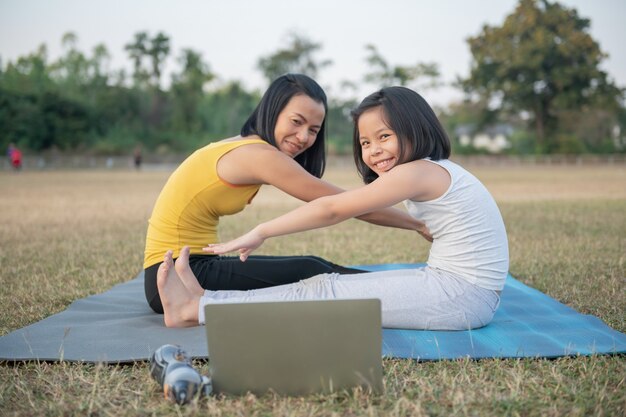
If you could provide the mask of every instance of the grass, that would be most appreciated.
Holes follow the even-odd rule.
[[[268,395],[202,399],[184,408],[165,402],[145,363],[123,366],[38,362],[0,365],[0,415],[91,415],[95,416],[166,415],[266,416],[273,415],[383,416],[432,415],[626,415],[626,359],[622,355],[545,359],[420,362],[409,360],[384,360],[385,395],[377,396],[358,390],[333,394],[291,398]],[[44,172],[0,173],[0,306],[0,336],[65,309],[73,300],[100,292],[135,276],[141,267],[146,223],[156,196],[168,176],[167,172],[52,171]],[[583,313],[596,315],[614,328],[626,333],[626,185],[625,166],[589,167],[469,167],[490,188],[501,208],[509,235],[512,273],[515,277]],[[425,261],[429,245],[408,232],[375,227],[353,220],[335,227],[271,240],[265,244],[262,253],[301,254],[313,253],[343,264]],[[266,186],[242,214],[224,219],[221,237],[228,239],[260,222],[296,206],[298,202]],[[359,185],[351,167],[333,167],[326,178],[347,188]],[[207,374],[209,364],[197,361],[196,365]]]

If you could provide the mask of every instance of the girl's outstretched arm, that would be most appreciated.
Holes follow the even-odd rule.
[[[341,193],[343,189],[311,175],[293,160],[270,145],[253,145],[240,147],[221,158],[226,163],[218,166],[221,174],[225,175],[228,181],[235,184],[243,184],[260,183],[272,185],[286,193],[305,202],[309,202],[321,197]],[[365,213],[355,218],[377,225],[419,231],[423,229],[423,225],[405,212],[392,207],[388,207],[377,211]]]
[[[242,236],[229,242],[211,245],[205,248],[206,252],[221,254],[234,251],[239,251],[242,262],[268,238],[329,226],[353,217],[392,206],[406,199],[428,199],[433,191],[428,181],[418,181],[414,178],[427,178],[431,168],[416,161],[398,166],[368,185],[338,194],[319,198],[292,211],[274,219],[256,226],[253,230]]]

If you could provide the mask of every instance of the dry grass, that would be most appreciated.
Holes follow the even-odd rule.
[[[162,400],[145,364],[114,366],[50,363],[1,364],[0,369],[0,415],[256,415],[389,415],[626,415],[626,361],[622,355],[544,360],[467,360],[420,363],[410,360],[384,360],[386,394],[378,397],[361,391],[297,398],[248,396],[204,399],[181,409]],[[5,312],[0,318],[0,336],[66,308],[73,300],[105,290],[132,277],[140,270],[146,224],[153,202],[169,173],[165,172],[77,171],[67,172],[0,173],[0,302]],[[484,181],[499,202],[509,233],[512,275],[582,312],[598,316],[617,330],[626,331],[625,262],[626,246],[626,170],[625,166],[599,167],[550,167],[476,168],[471,171]],[[374,227],[354,220],[335,227],[272,240],[263,247],[264,253],[302,254],[313,253],[344,264],[424,261],[429,247],[408,232]],[[299,203],[266,186],[245,213],[224,220],[222,238],[229,238]],[[358,186],[358,180],[350,167],[331,169],[326,179],[347,187]],[[207,372],[207,363],[196,364]]]
[[[626,166],[569,166],[541,167],[529,165],[506,168],[479,169],[476,173],[487,186],[498,202],[516,202],[570,200],[626,200]]]

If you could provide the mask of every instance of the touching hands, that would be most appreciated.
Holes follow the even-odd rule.
[[[433,238],[428,228],[425,223],[421,222],[419,222],[419,223],[415,230],[423,237],[428,241],[432,243],[433,242]]]
[[[228,242],[214,244],[210,244],[202,249],[205,252],[216,254],[224,254],[230,252],[238,251],[240,260],[244,263],[249,255],[260,246],[262,245],[265,240],[255,229],[239,237]]]

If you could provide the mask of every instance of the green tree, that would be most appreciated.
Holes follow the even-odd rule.
[[[351,110],[355,108],[358,103],[356,99],[352,98],[345,99],[331,98],[328,105],[328,113],[326,117],[327,134],[328,142],[328,149],[330,153],[337,154],[352,154],[352,148],[353,126],[351,115]]]
[[[163,64],[170,51],[170,37],[160,31],[155,37],[150,40],[150,45],[146,52],[151,59],[152,72],[151,76],[153,85],[156,89],[160,89],[160,82]]]
[[[520,0],[514,12],[507,16],[502,26],[484,26],[480,34],[468,39],[473,61],[469,77],[461,82],[468,95],[476,96],[507,112],[528,114],[538,141],[537,148],[544,152],[558,151],[559,146],[555,136],[559,130],[559,111],[579,109],[586,105],[608,105],[617,108],[622,93],[598,66],[606,56],[588,32],[590,21],[579,16],[576,10],[545,0]]]
[[[8,62],[0,77],[0,132],[0,144],[4,150],[11,141],[21,147],[36,149],[45,149],[45,138],[46,128],[41,110],[41,96],[56,89],[56,85],[50,74],[50,70],[47,61],[47,49],[45,45],[41,45],[35,52],[18,58],[16,62]]]
[[[232,81],[211,92],[204,97],[200,106],[200,112],[202,120],[202,129],[210,140],[233,136],[238,134],[243,124],[247,118],[252,112],[260,99],[259,94],[249,92],[244,89],[239,81]]]
[[[374,84],[377,88],[398,85],[410,87],[419,90],[435,87],[439,85],[438,79],[440,75],[437,63],[418,63],[412,66],[390,65],[382,56],[374,45],[368,44],[366,48],[369,54],[366,59],[369,66],[369,71],[364,78],[365,82]],[[428,80],[424,84],[420,81],[424,79]]]
[[[102,86],[108,83],[109,76],[108,69],[111,57],[111,56],[107,48],[104,44],[99,44],[94,47],[92,56],[89,60],[90,74],[92,78],[92,82],[98,85]]]
[[[287,40],[288,46],[268,56],[260,58],[258,62],[258,67],[262,72],[265,77],[270,83],[279,76],[288,73],[300,73],[305,74],[313,78],[317,78],[320,70],[332,64],[330,60],[317,61],[313,55],[322,48],[322,45],[314,42],[303,36],[293,33],[289,33]]]
[[[479,131],[498,122],[496,111],[489,110],[486,102],[464,100],[464,101],[452,103],[439,115],[447,131],[453,140],[455,139],[454,134],[455,130],[460,127],[470,128],[475,131]]]
[[[133,64],[134,71],[132,76],[135,86],[144,86],[147,82],[149,78],[149,74],[143,66],[144,58],[148,55],[149,45],[148,33],[142,31],[135,34],[133,41],[125,45],[125,49],[128,53],[129,57]]]
[[[170,39],[164,32],[159,32],[152,38],[144,31],[134,34],[134,40],[125,46],[134,67],[133,77],[134,87],[146,93],[140,98],[141,108],[141,123],[144,127],[144,135],[150,136],[163,129],[165,123],[168,118],[169,109],[166,95],[161,91],[160,82],[164,62],[170,51]],[[146,60],[150,63],[148,71]]]
[[[173,104],[172,127],[176,130],[182,131],[188,133],[198,132],[201,127],[201,121],[199,113],[199,105],[205,94],[204,88],[206,84],[215,78],[208,65],[203,60],[201,54],[190,49],[184,49],[179,59],[182,69],[180,73],[172,75],[171,92],[173,99]]]
[[[55,62],[50,65],[50,72],[51,76],[55,81],[58,87],[62,89],[65,96],[70,97],[74,100],[82,101],[91,79],[89,59],[77,48],[78,42],[78,38],[76,34],[72,32],[66,32],[62,38],[62,46],[65,54]]]
[[[6,89],[13,91],[27,93],[34,93],[46,91],[53,89],[55,85],[50,76],[50,70],[47,61],[47,47],[43,43],[35,52],[23,57],[19,57],[15,63],[9,62],[2,76],[2,86]]]
[[[163,128],[165,123],[168,118],[168,114],[171,110],[167,101],[167,96],[161,91],[160,84],[161,74],[165,60],[169,54],[170,50],[169,42],[170,38],[161,31],[150,40],[147,54],[150,58],[151,64],[151,80],[150,105],[147,117],[148,124],[151,129],[159,130]]]

